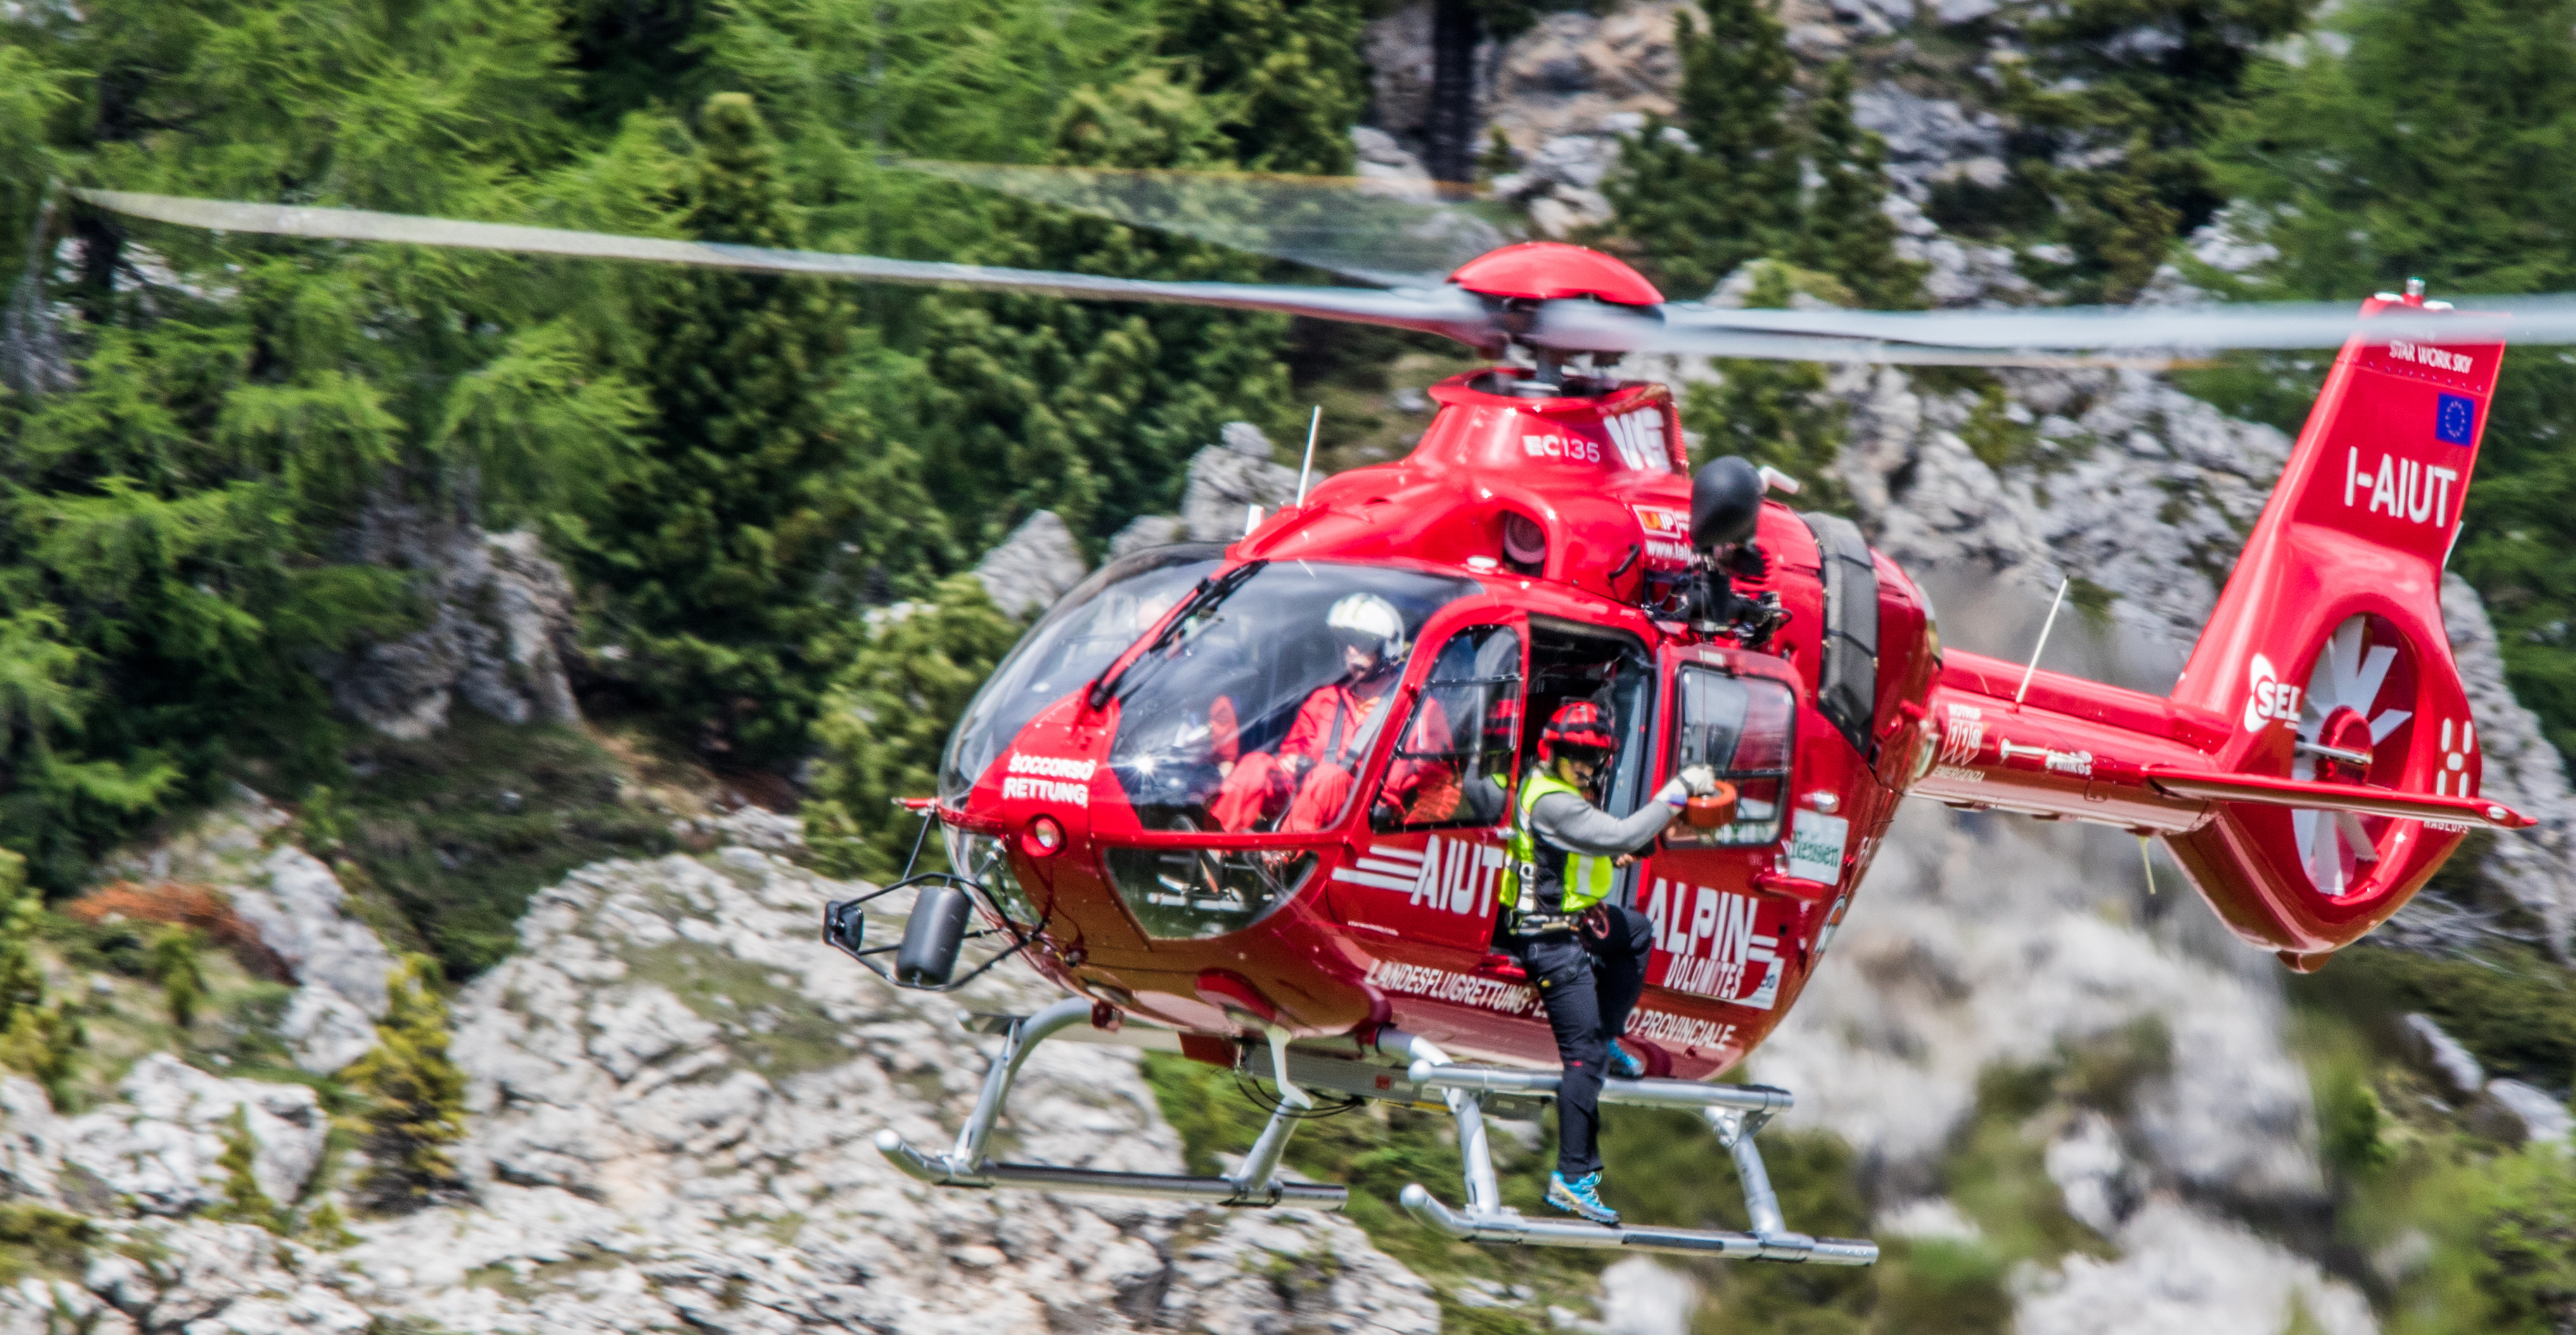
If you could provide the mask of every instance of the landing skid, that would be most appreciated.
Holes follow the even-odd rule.
[[[1878,1245],[1867,1240],[1821,1239],[1788,1230],[1753,1137],[1757,1129],[1793,1102],[1787,1091],[1764,1086],[1732,1086],[1656,1079],[1605,1081],[1600,1102],[1644,1106],[1696,1108],[1731,1154],[1744,1192],[1752,1231],[1699,1230],[1632,1224],[1605,1226],[1576,1220],[1533,1219],[1501,1204],[1483,1119],[1483,1100],[1491,1094],[1523,1097],[1554,1094],[1560,1074],[1453,1065],[1436,1059],[1436,1052],[1418,1056],[1406,1074],[1413,1084],[1442,1094],[1451,1112],[1465,1166],[1466,1208],[1454,1211],[1419,1184],[1407,1184],[1399,1201],[1434,1230],[1472,1242],[1686,1253],[1730,1259],[1866,1266],[1878,1260]]]
[[[964,1189],[1025,1188],[1159,1198],[1222,1206],[1339,1209],[1348,1201],[1346,1186],[1286,1181],[1276,1174],[1297,1114],[1315,1107],[1307,1087],[1404,1104],[1444,1103],[1452,1114],[1465,1167],[1466,1206],[1453,1210],[1418,1183],[1404,1187],[1399,1202],[1431,1227],[1454,1238],[1483,1243],[1673,1252],[1734,1259],[1842,1265],[1872,1265],[1879,1249],[1870,1241],[1816,1238],[1788,1230],[1753,1138],[1756,1130],[1793,1101],[1784,1089],[1653,1079],[1605,1081],[1602,1103],[1697,1110],[1732,1154],[1753,1228],[1748,1233],[1530,1218],[1502,1205],[1483,1120],[1487,1099],[1529,1107],[1554,1097],[1559,1074],[1454,1064],[1430,1042],[1389,1029],[1379,1033],[1379,1049],[1411,1058],[1407,1068],[1289,1049],[1284,1032],[1242,1049],[1246,1071],[1267,1071],[1282,1099],[1237,1173],[1213,1178],[992,1161],[984,1149],[1020,1069],[1040,1042],[1080,1025],[1076,1038],[1104,1038],[1089,1029],[1093,1003],[1070,997],[1029,1016],[965,1016],[971,1027],[1003,1038],[972,1115],[947,1153],[924,1153],[890,1128],[876,1133],[876,1147],[901,1171],[929,1185]]]
[[[932,1154],[913,1148],[891,1127],[877,1132],[875,1146],[901,1171],[932,1186],[974,1189],[1016,1187],[1170,1199],[1225,1206],[1262,1208],[1281,1205],[1338,1210],[1348,1201],[1347,1187],[1286,1181],[1274,1175],[1298,1112],[1314,1106],[1282,1073],[1282,1101],[1236,1175],[1211,1177],[1109,1171],[1041,1164],[997,1162],[985,1156],[985,1145],[1020,1069],[1039,1042],[1077,1024],[1089,1025],[1093,1003],[1068,997],[1029,1017],[1010,1017],[1004,1025],[1002,1047],[988,1071],[975,1109],[948,1153]]]

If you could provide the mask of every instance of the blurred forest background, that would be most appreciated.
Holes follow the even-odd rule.
[[[1241,315],[195,233],[90,212],[57,187],[83,185],[1156,278],[1328,281],[1292,266],[1004,199],[887,165],[893,157],[1346,175],[1371,92],[1359,38],[1375,0],[29,0],[0,7],[0,285],[11,291],[0,394],[0,841],[56,896],[88,885],[102,854],[242,782],[296,806],[305,829],[389,895],[452,980],[492,963],[529,889],[587,858],[666,845],[666,823],[622,811],[618,775],[693,768],[802,806],[827,869],[883,876],[911,842],[886,799],[926,788],[949,722],[1020,629],[965,571],[1026,517],[1052,510],[1094,560],[1130,519],[1175,510],[1188,458],[1236,419],[1294,440],[1319,397],[1385,390],[1389,362],[1455,350],[1404,336]],[[2010,171],[1948,186],[1929,211],[1949,231],[2015,247],[2023,274],[2056,300],[2131,301],[2164,263],[2224,297],[2351,297],[2421,275],[2442,295],[2576,289],[2576,0],[2168,0],[2073,0],[1865,47],[1831,68],[1803,69],[1759,0],[1710,0],[1683,23],[1676,113],[1637,132],[1604,189],[1616,217],[1584,234],[1686,298],[1761,260],[1755,301],[1923,306],[1920,272],[1896,257],[1877,142],[1853,123],[1854,79],[1907,78],[2005,118]],[[336,711],[316,664],[422,624],[419,580],[359,554],[366,518],[400,509],[535,535],[572,576],[585,651],[573,677],[594,730],[524,737],[463,719],[436,745],[391,746]],[[2533,349],[2506,371],[2454,564],[2488,600],[2517,695],[2576,754],[2576,355]],[[2445,1300],[2500,1304],[2461,1329],[2564,1328],[2576,1304],[2576,1188],[2520,1159],[2407,1181],[2466,1201],[2467,1269]],[[1702,453],[1740,451],[1819,477],[1841,443],[1814,367],[1739,365],[1688,409]],[[2564,1087],[2576,1018],[2565,976],[2543,960],[2490,985],[2385,964],[2391,995],[2451,1001],[2470,1046],[2526,1057]],[[2231,412],[2296,430],[2324,359],[2250,355],[2184,374],[2183,385]],[[2355,1194],[2391,1196],[2384,1110],[2339,1055],[2327,1148]],[[1915,1330],[1992,1328],[1996,1274],[1925,1263],[1889,1282],[1921,1299]],[[1769,1279],[1782,1329],[1843,1329],[1878,1318],[1858,1280],[1812,1293]],[[2179,242],[2223,211],[2273,258],[2231,274],[2194,263]],[[1510,35],[1543,13],[1523,0],[1457,0],[1480,30]],[[526,811],[449,800],[504,788]],[[1471,169],[1510,171],[1506,144]]]

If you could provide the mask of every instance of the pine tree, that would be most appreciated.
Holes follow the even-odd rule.
[[[1765,0],[1712,0],[1705,9],[1709,29],[1703,34],[1686,10],[1675,16],[1681,80],[1673,123],[1654,120],[1623,145],[1621,165],[1605,182],[1605,193],[1617,210],[1616,234],[1671,297],[1697,297],[1745,262],[1787,248],[1801,215],[1800,172],[1785,100],[1796,68],[1782,26]]]
[[[342,1072],[340,1078],[368,1100],[369,1151],[376,1162],[364,1184],[370,1197],[380,1208],[399,1209],[425,1204],[453,1188],[457,1174],[448,1148],[463,1136],[465,1078],[449,1056],[448,1012],[430,983],[438,966],[426,955],[406,955],[389,980],[389,1011],[377,1026],[378,1045]]]
[[[908,606],[886,620],[835,683],[817,730],[826,755],[813,784],[817,799],[804,808],[808,842],[829,874],[885,878],[900,872],[919,829],[919,818],[893,807],[894,799],[937,794],[939,761],[953,723],[1017,638],[1021,628],[996,607],[973,575],[960,575],[941,582],[932,601]],[[926,851],[926,865],[937,866],[942,854],[934,847]]]
[[[858,537],[897,520],[861,491],[854,455],[856,423],[835,410],[833,390],[847,371],[852,309],[841,290],[814,279],[720,272],[676,276],[650,327],[651,446],[620,460],[599,512],[564,528],[564,544],[607,597],[607,622],[628,653],[626,669],[673,720],[694,726],[702,746],[755,762],[782,758],[799,746],[850,599],[830,597],[835,580],[851,581]],[[687,226],[700,239],[794,249],[806,239],[771,137],[749,96],[722,93],[705,104]]]
[[[1237,164],[1252,171],[1345,175],[1353,162],[1349,130],[1366,108],[1368,89],[1361,49],[1367,6],[1350,0],[1168,0],[1160,15],[1160,51],[1191,72],[1191,87],[1210,102]]]
[[[200,960],[200,942],[194,928],[168,927],[156,934],[148,947],[145,971],[163,990],[172,1023],[184,1033],[192,1028],[198,1006],[205,1000],[206,986]]]
[[[249,1130],[246,1105],[238,1105],[224,1121],[223,1150],[216,1164],[225,1172],[224,1204],[208,1212],[210,1218],[255,1224],[272,1232],[281,1232],[282,1212],[260,1185],[254,1172],[258,1143]]]

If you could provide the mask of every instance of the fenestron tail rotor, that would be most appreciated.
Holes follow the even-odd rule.
[[[2294,780],[2349,783],[2386,782],[2404,765],[2404,738],[2397,736],[2413,717],[2414,669],[2406,646],[2394,628],[2375,618],[2355,615],[2340,624],[2320,649],[2301,702],[2292,770]],[[2390,822],[2347,810],[2324,811],[2301,808],[2291,813],[2301,862],[2317,892],[2330,898],[2344,894],[2380,861],[2379,840]],[[2393,737],[2386,765],[2378,757]]]

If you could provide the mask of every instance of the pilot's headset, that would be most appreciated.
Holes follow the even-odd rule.
[[[1381,670],[1400,669],[1411,649],[1401,614],[1389,601],[1375,593],[1352,593],[1337,601],[1328,612],[1327,625],[1336,640],[1342,644],[1374,650],[1379,655]]]

